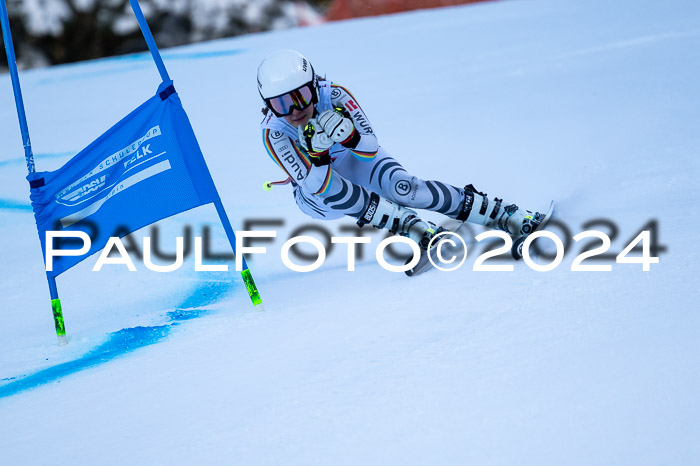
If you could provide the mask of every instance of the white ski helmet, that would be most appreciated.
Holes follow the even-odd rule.
[[[259,92],[269,109],[275,111],[270,104],[270,100],[307,86],[311,90],[314,105],[318,102],[318,79],[310,62],[298,52],[293,50],[281,50],[269,54],[258,67],[257,80]]]

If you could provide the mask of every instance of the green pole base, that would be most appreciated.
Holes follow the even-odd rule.
[[[68,343],[66,335],[64,322],[62,312],[62,308],[61,304],[60,299],[52,299],[51,302],[55,326],[59,346],[65,345]]]
[[[262,301],[258,290],[251,273],[249,269],[244,269],[241,273],[244,282],[252,302],[256,309],[262,309]]]

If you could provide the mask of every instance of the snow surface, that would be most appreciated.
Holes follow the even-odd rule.
[[[29,204],[22,150],[8,75],[0,76],[0,297],[0,464],[291,464],[700,465],[700,337],[697,202],[700,197],[700,4],[696,0],[646,1],[593,1],[531,0],[498,2],[372,18],[217,41],[165,51],[165,58],[235,228],[252,218],[282,218],[285,223],[267,254],[250,261],[267,310],[254,312],[237,273],[194,273],[192,257],[177,273],[129,272],[114,266],[92,273],[93,256],[58,278],[70,344],[57,347],[39,245]],[[668,248],[648,273],[638,265],[614,264],[612,272],[570,272],[577,247],[554,272],[538,273],[519,262],[511,273],[473,272],[476,250],[457,273],[432,272],[413,279],[381,269],[371,257],[381,235],[369,232],[373,240],[356,272],[345,271],[345,251],[336,248],[320,270],[305,275],[286,270],[278,255],[284,238],[309,220],[297,211],[286,186],[263,193],[262,182],[283,177],[264,152],[259,136],[260,104],[254,77],[258,62],[280,46],[300,49],[327,77],[350,88],[368,113],[382,144],[414,173],[459,185],[470,183],[487,192],[537,210],[556,198],[559,218],[576,235],[590,219],[612,219],[620,232],[610,251],[619,252],[650,218],[659,220],[659,242]],[[156,91],[158,72],[145,54],[23,72],[21,77],[37,167],[53,170]],[[228,250],[211,205],[159,222],[164,249],[172,251],[175,237],[189,224],[200,237],[203,226],[211,226],[217,253]],[[319,224],[339,236],[344,220]]]

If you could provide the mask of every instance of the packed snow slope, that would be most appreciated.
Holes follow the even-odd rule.
[[[614,1],[523,0],[497,2],[371,18],[212,42],[164,51],[165,61],[189,115],[222,198],[237,230],[249,219],[282,220],[275,242],[249,261],[267,310],[254,312],[238,273],[195,273],[192,255],[177,273],[154,273],[137,261],[137,273],[115,265],[93,273],[94,256],[58,278],[70,344],[57,347],[39,244],[29,203],[24,162],[9,77],[0,75],[0,317],[0,464],[264,464],[691,465],[700,459],[700,337],[697,206],[700,195],[700,4],[696,0]],[[474,245],[463,268],[449,273],[434,271],[414,279],[382,269],[373,257],[380,233],[365,231],[372,240],[355,272],[346,271],[346,251],[337,246],[320,269],[306,274],[289,271],[280,260],[281,243],[310,220],[298,212],[287,186],[263,192],[262,182],[284,177],[262,149],[255,71],[264,55],[279,48],[298,48],[328,78],[349,88],[369,115],[382,145],[414,174],[458,185],[472,183],[479,189],[536,210],[557,199],[557,219],[567,226],[571,250],[555,270],[538,273],[519,261],[512,272],[479,272],[471,270],[483,247]],[[160,81],[150,57],[143,54],[25,72],[21,76],[37,168],[54,170],[152,94]],[[188,225],[196,237],[211,229],[213,252],[226,253],[227,242],[210,205],[159,222],[161,249],[170,252]],[[572,272],[570,266],[582,248],[569,237],[590,228],[614,234],[610,272]],[[644,273],[640,264],[616,264],[613,259],[646,224],[656,219],[660,262]],[[312,223],[339,237],[351,220]],[[132,235],[137,245],[150,228]],[[565,239],[561,227],[550,230]]]

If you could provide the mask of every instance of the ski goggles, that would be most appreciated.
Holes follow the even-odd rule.
[[[304,110],[310,105],[316,101],[316,93],[313,84],[310,82],[292,91],[282,95],[270,98],[264,99],[267,106],[276,116],[281,117],[287,116],[291,114],[294,108],[300,111]]]

